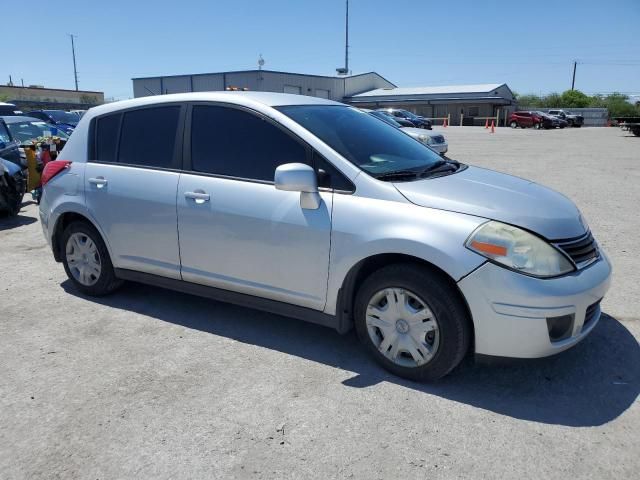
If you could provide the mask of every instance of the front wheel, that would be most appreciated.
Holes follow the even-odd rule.
[[[540,123],[536,123],[532,126],[534,126],[534,129],[539,130],[541,127]]]
[[[399,264],[382,268],[367,278],[356,296],[355,309],[355,326],[359,337],[371,355],[386,369],[399,376],[413,380],[424,381],[436,380],[446,375],[460,363],[467,351],[470,343],[471,331],[469,315],[458,293],[445,279],[423,267],[406,264]]]
[[[94,296],[100,296],[108,294],[121,285],[122,281],[116,278],[107,248],[98,231],[91,225],[85,222],[73,222],[65,230],[62,237],[63,257],[63,263],[66,273],[77,289],[87,295]]]

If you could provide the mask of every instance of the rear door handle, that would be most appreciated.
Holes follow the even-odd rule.
[[[97,188],[103,188],[108,182],[104,177],[100,176],[98,177],[89,178],[88,181],[90,183],[97,186]]]
[[[196,203],[200,204],[206,202],[210,201],[210,196],[209,194],[204,192],[205,191],[194,191],[192,192],[185,192],[184,195],[187,198],[195,200]]]

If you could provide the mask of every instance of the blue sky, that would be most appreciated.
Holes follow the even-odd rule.
[[[80,89],[105,91],[107,97],[125,98],[132,97],[131,77],[210,72],[256,68],[259,53],[265,57],[265,69],[332,75],[344,60],[344,0],[214,0],[149,1],[143,0],[75,1],[58,2],[30,0],[29,9],[34,15],[27,28],[23,2],[11,1],[0,7],[3,20],[4,53],[0,68],[0,82],[6,83],[10,73],[15,81],[61,88],[74,88],[69,33],[75,33]],[[546,93],[570,88],[572,61],[578,59],[576,87],[588,93],[617,91],[640,94],[640,0],[524,1],[470,1],[350,0],[350,67],[354,73],[376,71],[400,86],[504,82],[519,93]]]

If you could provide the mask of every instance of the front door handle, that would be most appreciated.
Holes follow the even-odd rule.
[[[107,181],[104,177],[100,176],[99,177],[95,177],[91,178],[88,179],[89,183],[96,185],[97,188],[102,188],[107,185]]]
[[[210,195],[201,190],[195,190],[197,191],[189,192],[185,192],[184,195],[187,198],[195,200],[195,203],[201,204],[210,200]]]

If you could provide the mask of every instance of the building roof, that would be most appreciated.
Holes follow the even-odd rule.
[[[366,72],[357,74],[343,75],[319,75],[302,73],[278,71],[262,69],[263,70],[253,69],[248,70],[241,70],[233,71],[215,72],[192,74],[162,75],[143,77],[135,77],[131,80],[141,80],[157,78],[187,77],[192,76],[214,75],[227,74],[254,73],[267,73],[293,75],[311,77],[329,78],[338,79],[351,78],[368,75],[374,75],[379,77],[391,84],[395,85],[384,77],[376,72]]]
[[[352,97],[392,96],[421,95],[450,95],[476,93],[486,94],[506,84],[503,83],[494,83],[492,84],[453,85],[447,86],[409,87],[383,88],[373,90],[354,95]]]

